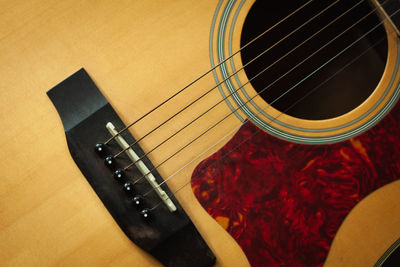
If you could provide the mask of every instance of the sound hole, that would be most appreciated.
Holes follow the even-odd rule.
[[[250,81],[252,85],[265,101],[277,109],[294,117],[313,120],[327,119],[339,116],[352,110],[365,101],[375,89],[383,74],[387,56],[387,44],[386,33],[382,25],[367,35],[366,33],[381,22],[374,13],[357,23],[362,17],[372,11],[372,7],[365,1],[357,6],[313,38],[278,62],[273,63],[316,32],[357,4],[360,0],[348,0],[339,2],[255,61],[245,68],[246,75],[250,80],[266,67],[272,66],[261,75]],[[256,1],[250,10],[244,24],[241,37],[241,47],[257,36],[302,5],[306,1]],[[268,48],[276,43],[334,1],[315,1],[295,15],[264,35],[251,45],[243,49],[241,53],[243,64],[247,63]],[[347,29],[349,30],[295,69],[289,70]],[[318,68],[327,64],[314,74],[310,75]],[[352,42],[356,43],[343,52]],[[355,22],[356,26],[349,29]],[[291,91],[282,96],[287,90]],[[363,38],[357,42],[358,38]]]

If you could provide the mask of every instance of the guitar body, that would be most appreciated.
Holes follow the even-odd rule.
[[[135,120],[210,68],[210,51],[217,51],[215,44],[222,40],[215,29],[210,32],[210,23],[222,21],[228,4],[222,1],[217,11],[217,1],[124,1],[119,3],[91,1],[35,1],[0,4],[0,57],[3,63],[0,67],[1,149],[2,157],[0,187],[0,260],[4,266],[49,266],[54,265],[77,266],[159,266],[158,262],[131,242],[114,221],[71,158],[60,118],[45,92],[83,66],[126,124]],[[352,133],[375,118],[390,113],[378,122],[346,139],[318,144],[304,144],[270,134],[259,126],[241,121],[238,116],[231,115],[205,136],[158,169],[164,179],[173,176],[168,185],[197,228],[217,258],[217,266],[261,266],[265,263],[298,264],[306,262],[280,262],[287,251],[298,251],[296,238],[309,237],[305,240],[318,259],[311,264],[342,265],[373,265],[386,250],[400,237],[399,170],[399,107],[392,103],[385,112],[386,104],[395,101],[399,76],[397,72],[398,42],[386,24],[388,59],[382,77],[368,101],[343,116],[314,122],[283,115],[279,121],[309,129],[335,128],[363,115],[381,99],[382,103],[356,124],[333,131],[306,134],[304,139],[325,138]],[[232,205],[238,200],[249,201],[248,210],[259,209],[265,211],[272,189],[283,189],[282,183],[288,185],[288,197],[293,199],[296,213],[300,202],[308,207],[314,199],[320,206],[307,210],[310,220],[294,224],[295,214],[288,223],[295,231],[285,233],[286,225],[279,229],[288,236],[272,238],[267,229],[272,224],[258,225],[261,217],[246,217],[235,225],[238,216],[251,214],[227,212],[214,196],[224,197],[224,205]],[[186,91],[130,129],[135,138],[141,137],[216,84],[216,77],[220,79],[223,75],[210,73]],[[222,103],[197,121],[195,125],[185,130],[148,156],[155,165],[233,111],[230,106]],[[148,151],[221,99],[223,88],[212,92],[165,126],[141,142],[144,151]],[[240,30],[252,5],[251,1],[242,4],[235,20],[235,27],[230,40],[234,51],[240,48]],[[312,178],[325,170],[335,182],[332,186],[314,187]],[[249,160],[254,158],[253,167],[268,166],[267,171],[251,172],[243,176],[237,175],[248,170]],[[261,208],[248,199],[256,191],[264,197]],[[254,181],[255,190],[232,190]],[[311,195],[325,189],[332,198],[321,201],[324,194]],[[246,138],[246,145],[223,157]],[[233,64],[237,68],[243,65],[239,56]],[[275,129],[286,132],[277,122],[272,122]],[[283,206],[271,204],[271,213]],[[239,8],[239,2],[234,2],[232,14]],[[257,157],[249,157],[246,151],[257,153]],[[271,109],[271,116],[276,117],[279,111]],[[264,102],[261,98],[253,100],[261,106]],[[281,214],[267,214],[272,218],[279,216],[285,221]],[[176,175],[177,170],[190,161],[188,165]],[[237,78],[247,80],[243,71]],[[297,129],[287,134],[300,135]],[[275,154],[269,148],[282,149]],[[249,95],[256,91],[248,86]],[[333,161],[335,168],[326,170]],[[257,235],[265,237],[260,244]],[[246,113],[239,111],[242,118],[246,118]],[[262,177],[270,178],[267,183],[262,181]],[[261,177],[250,180],[259,172]],[[214,188],[203,186],[217,183]],[[227,20],[230,24],[234,20],[228,16]],[[222,43],[226,50],[230,44]],[[296,258],[293,252],[288,259]],[[276,228],[281,221],[274,221]],[[308,224],[316,227],[305,229]],[[292,246],[287,250],[281,245]]]

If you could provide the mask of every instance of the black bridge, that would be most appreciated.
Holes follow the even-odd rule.
[[[68,147],[75,162],[89,183],[120,227],[134,243],[155,257],[166,266],[212,266],[215,262],[215,257],[167,185],[163,183],[161,187],[174,203],[177,211],[171,212],[166,205],[162,204],[151,210],[151,208],[160,203],[160,197],[154,192],[147,194],[153,187],[144,179],[140,179],[144,175],[134,166],[127,170],[123,177],[112,173],[121,166],[125,166],[132,162],[126,157],[118,157],[118,161],[113,162],[113,172],[104,163],[104,157],[109,154],[113,155],[122,150],[114,140],[104,147],[108,152],[100,156],[95,151],[95,145],[108,139],[111,135],[106,128],[107,122],[112,122],[116,129],[122,130],[125,126],[109,103],[101,93],[83,68],[77,72],[47,92],[49,97],[55,106],[61,118],[65,131]],[[159,185],[164,181],[138,144],[135,144],[132,148],[150,170]],[[121,135],[130,145],[136,141],[129,132],[125,131]],[[134,197],[146,194],[145,198],[139,200]],[[138,179],[142,180],[135,184]],[[150,209],[152,213],[147,213]]]

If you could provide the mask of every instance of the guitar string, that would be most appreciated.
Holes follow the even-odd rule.
[[[263,73],[272,67],[294,51],[308,41],[328,27],[345,15],[365,0],[362,0],[350,9],[343,13],[321,29],[316,32],[284,55],[267,67],[265,68],[235,90],[223,98],[211,107],[198,116],[176,132],[168,137],[137,160],[131,163],[122,169],[125,171],[132,166],[162,145],[175,136],[180,132],[189,126],[210,111],[221,103],[226,99],[235,93]],[[113,156],[114,158],[120,155],[128,149],[132,147],[140,141],[162,125],[162,124],[155,128],[147,134]],[[238,72],[236,72],[229,77],[231,77]]]
[[[318,71],[320,69],[325,66],[330,62],[332,61],[332,59],[343,53],[352,46],[356,43],[361,40],[369,34],[380,26],[386,19],[384,19],[384,20],[376,25],[367,32],[362,36],[357,39],[339,53],[335,56],[319,67],[306,77],[292,87],[282,95],[277,98],[269,104],[268,105],[267,107],[271,106],[272,104],[284,95],[296,87],[306,79],[307,79],[312,75]],[[158,187],[165,183],[170,179],[173,178],[170,176],[158,185]],[[147,195],[155,190],[153,187],[152,189],[145,193],[143,196]],[[393,13],[390,17],[391,17],[397,14],[400,10],[399,8],[397,11]],[[278,117],[287,111],[285,111],[280,113],[281,114],[276,117]],[[244,123],[237,127],[240,128]],[[218,143],[222,141],[221,138],[218,142]],[[276,120],[276,118],[271,121],[272,122]],[[226,138],[224,136],[222,139]],[[300,99],[304,99],[304,97]],[[183,165],[186,166],[186,165],[187,164]]]
[[[335,58],[346,51],[348,49],[356,43],[361,40],[383,23],[381,22],[372,28],[365,34],[357,39],[349,45],[339,53],[332,58],[330,59],[315,70],[307,76],[293,86],[283,94],[281,95],[270,103],[269,103],[267,107],[271,106],[272,105],[282,97],[295,88],[303,82],[329,63]],[[160,186],[168,181],[169,177],[162,182],[158,185]],[[150,191],[145,194],[146,195],[150,192],[154,190],[155,189],[151,189]],[[270,87],[270,85],[269,85],[263,89]],[[396,11],[396,13],[400,11],[400,9]],[[281,113],[279,116],[283,113],[281,111]],[[277,120],[275,118],[273,121]],[[258,95],[258,94],[254,96],[254,97]],[[246,103],[247,102],[243,103],[246,104]]]
[[[284,114],[299,103],[305,99],[310,95],[316,91],[322,86],[341,72],[360,58],[373,48],[383,41],[386,38],[382,38],[367,49],[336,72],[331,76],[312,89],[299,99],[297,99],[294,103],[284,110],[277,116],[270,121],[270,124],[277,120],[280,116]],[[202,152],[184,165],[182,167],[166,178],[165,182],[170,179],[182,171],[188,166],[194,162],[228,137],[235,133],[237,131],[245,124],[249,122],[249,120],[247,120],[238,126],[225,135],[216,143]],[[256,135],[261,132],[261,128],[256,128],[255,132],[252,133],[241,142],[234,147],[223,155],[219,160],[219,161],[223,159],[242,145],[248,141]],[[174,197],[178,192],[191,183],[191,178],[189,181],[185,183],[176,190],[171,193]],[[151,211],[155,209],[164,202],[160,200],[158,203],[151,208],[146,208]],[[218,162],[212,162],[205,167],[208,168],[212,165],[216,165]],[[150,190],[150,191],[142,196],[145,196],[154,190]],[[164,182],[163,182],[158,185],[161,186]],[[267,106],[264,110],[269,107]],[[260,111],[257,112],[259,115]]]
[[[304,4],[279,21],[269,28],[263,32],[247,43],[242,47],[234,53],[212,68],[207,71],[175,93],[162,102],[140,117],[136,120],[129,124],[121,130],[115,135],[105,141],[104,144],[107,145],[111,141],[131,127],[143,119],[162,106],[194,84],[211,72],[213,71],[225,62],[240,52],[251,44],[270,31],[299,11],[315,0],[310,0]]]
[[[135,184],[145,177],[147,175],[158,168],[167,161],[173,157],[202,136],[217,125],[223,120],[232,114],[233,113],[229,114],[221,120],[209,128],[204,132],[196,138],[183,147],[166,159],[159,164],[150,171],[139,178],[133,183]],[[309,75],[306,79],[312,75],[317,71],[323,67],[345,51],[368,34],[373,30],[381,24],[376,25],[376,26],[363,36],[358,39],[334,57],[332,58],[327,62],[321,66],[315,71]],[[282,95],[276,99],[270,104],[272,104],[279,99],[299,85],[299,84],[305,80],[304,78],[300,83],[297,84]],[[298,64],[293,68],[283,75],[284,76],[303,63],[305,60],[302,61],[302,62]],[[374,11],[372,11],[369,13],[360,20],[353,25],[353,26],[366,17],[372,13]],[[270,85],[263,89],[263,90],[271,86],[273,84],[270,84]],[[256,96],[252,97],[249,101],[251,100],[258,95],[258,93]],[[154,188],[147,193],[145,195],[154,190]],[[244,103],[242,104],[245,105],[248,101]],[[161,183],[161,184],[167,181],[165,179],[165,181]],[[240,108],[239,106],[235,111]]]
[[[195,138],[168,157],[145,174],[144,174],[139,178],[134,181],[133,185],[137,184],[141,180],[151,173],[156,170],[166,162],[172,158],[194,142],[200,138],[205,134],[211,130],[242,107],[249,102],[276,83],[299,66],[301,65],[313,56],[326,47],[356,25],[374,12],[376,10],[372,10],[360,19],[338,35],[333,38],[320,48],[304,59],[274,81],[264,88],[258,93],[239,106],[234,110],[214,124]],[[367,33],[362,36],[352,43],[339,53],[330,59],[301,81],[302,82],[326,65],[343,53],[353,45],[359,41],[363,38],[373,30],[381,24],[378,24]],[[293,87],[287,91],[274,100],[271,104],[275,103],[278,100],[299,85],[299,82]]]
[[[337,0],[322,10],[283,38],[262,52],[233,73],[217,84],[180,110],[163,122],[151,130],[143,136],[131,144],[114,155],[112,156],[115,158],[121,155],[121,154],[135,145],[164,125],[185,110],[217,88],[226,81],[238,73],[256,60],[288,38],[300,29],[319,16],[330,8],[341,0]],[[221,103],[228,98],[238,90],[241,88],[239,88],[235,91],[226,96],[219,102],[211,108],[192,121],[177,132],[176,131],[175,135],[208,112],[218,105],[221,102]],[[332,21],[318,32],[313,35],[315,35],[343,16],[354,8],[361,4],[365,0],[361,0],[355,5],[337,18],[333,21]],[[248,80],[246,84],[250,82],[256,78],[268,69],[268,67],[260,72],[255,76]],[[135,162],[124,168],[125,170],[137,163]],[[279,60],[272,63],[274,64],[280,61]],[[295,47],[293,50],[297,49],[299,47]],[[313,37],[311,35],[310,39]],[[169,140],[164,140],[165,142]],[[291,50],[288,54],[290,54]]]

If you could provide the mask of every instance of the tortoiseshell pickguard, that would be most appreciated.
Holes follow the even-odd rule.
[[[390,113],[374,127],[359,136],[340,143],[323,145],[308,145],[291,143],[277,138],[260,130],[250,122],[245,123],[229,142],[216,153],[199,164],[192,175],[192,188],[199,201],[209,214],[219,222],[232,236],[242,248],[252,266],[321,266],[325,261],[333,239],[345,217],[358,202],[373,191],[399,178],[400,174],[400,108],[397,104]]]

